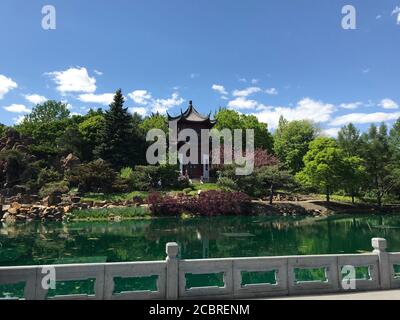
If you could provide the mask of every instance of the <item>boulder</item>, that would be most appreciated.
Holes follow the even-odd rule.
[[[47,206],[54,206],[60,204],[62,200],[61,201],[61,196],[53,194],[43,199],[43,204]]]

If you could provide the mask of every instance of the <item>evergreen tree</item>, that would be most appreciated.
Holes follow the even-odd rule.
[[[341,128],[338,134],[338,142],[339,146],[343,149],[347,156],[351,157],[352,156],[356,156],[360,154],[360,149],[361,145],[360,134],[359,130],[351,123]]]
[[[114,169],[119,170],[123,167],[128,166],[133,166],[135,163],[134,155],[137,148],[136,142],[133,136],[134,131],[132,117],[129,113],[127,108],[124,108],[124,98],[120,89],[116,93],[109,109],[104,113],[104,126],[101,131],[99,139],[100,140],[95,152],[97,156],[110,163]]]

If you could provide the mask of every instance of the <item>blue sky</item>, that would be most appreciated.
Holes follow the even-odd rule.
[[[399,62],[400,36],[400,0],[319,0],[201,0],[149,0],[47,1],[1,0],[0,5],[0,122],[10,125],[16,122],[36,104],[45,98],[67,101],[73,113],[85,113],[88,108],[106,107],[115,89],[122,88],[127,100],[126,106],[143,114],[155,111],[177,113],[192,100],[197,108],[204,113],[226,106],[248,114],[255,114],[273,130],[281,113],[290,120],[306,118],[319,123],[329,135],[334,135],[340,127],[351,120],[364,130],[370,123],[384,120],[389,124],[400,115],[400,66]],[[357,30],[345,30],[341,27],[342,7],[348,4],[354,5],[357,15]],[[49,4],[56,8],[57,30],[42,30],[42,6]]]

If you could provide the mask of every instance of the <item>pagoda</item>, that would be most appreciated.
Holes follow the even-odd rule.
[[[198,138],[198,152],[199,158],[197,164],[190,164],[184,165],[180,162],[180,168],[181,174],[187,176],[192,179],[201,179],[206,182],[209,178],[209,172],[210,168],[209,161],[209,154],[202,154],[201,149],[201,130],[206,129],[210,130],[216,125],[216,121],[210,118],[211,113],[205,116],[198,112],[193,105],[193,101],[189,101],[189,105],[186,111],[184,112],[181,111],[180,115],[176,116],[172,116],[167,113],[169,123],[170,122],[176,121],[177,125],[178,135],[181,130],[188,129],[192,129],[196,131]],[[178,143],[178,149],[181,147]],[[181,142],[181,146],[182,144],[185,142]]]

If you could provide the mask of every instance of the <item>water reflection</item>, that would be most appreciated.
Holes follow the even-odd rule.
[[[0,230],[0,266],[16,265],[100,262],[111,262],[145,260],[159,260],[165,258],[165,243],[176,240],[181,246],[181,257],[186,258],[232,257],[340,253],[358,253],[371,251],[370,238],[378,236],[388,238],[390,251],[400,251],[400,216],[357,216],[357,215],[325,218],[284,218],[262,217],[220,217],[183,220],[172,218],[164,218],[151,220],[125,221],[119,223],[99,222],[90,222],[34,224],[3,226]]]

